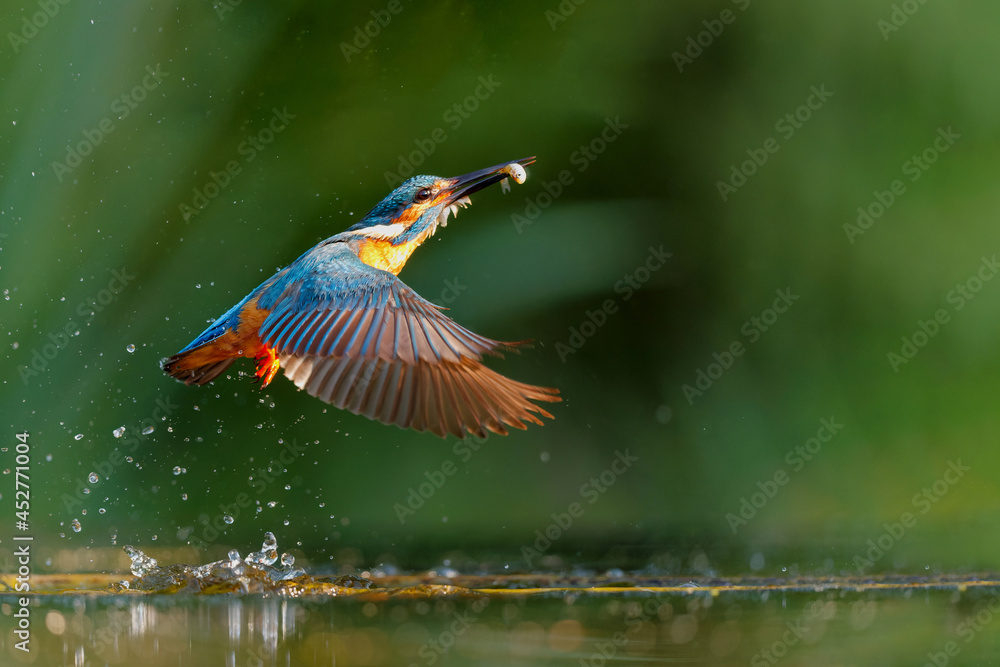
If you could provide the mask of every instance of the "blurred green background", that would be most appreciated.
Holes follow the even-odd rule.
[[[199,546],[207,557],[258,547],[264,531],[315,566],[420,568],[443,564],[508,571],[585,566],[705,574],[985,570],[998,568],[1000,506],[998,432],[1000,289],[992,260],[1000,250],[997,126],[1000,7],[994,3],[786,2],[402,2],[395,3],[5,3],[0,28],[0,254],[3,469],[12,468],[16,432],[31,434],[32,533],[52,570],[101,568],[127,542],[147,549]],[[474,331],[503,340],[534,338],[536,347],[490,365],[513,378],[562,389],[553,422],[472,446],[388,427],[330,408],[279,377],[263,394],[250,382],[246,363],[206,388],[184,387],[157,367],[266,277],[318,241],[347,228],[389,192],[401,167],[448,177],[527,155],[539,156],[524,185],[486,191],[412,258],[400,278]],[[11,548],[14,479],[0,476],[4,518],[0,549]]]

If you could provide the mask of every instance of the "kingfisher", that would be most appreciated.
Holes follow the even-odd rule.
[[[536,403],[560,401],[559,390],[517,382],[483,365],[483,355],[502,356],[529,341],[501,342],[471,332],[442,313],[445,309],[424,299],[397,277],[414,250],[470,203],[469,195],[498,182],[509,190],[508,178],[523,183],[526,167],[536,159],[529,157],[450,178],[420,175],[407,179],[349,229],[322,241],[255,288],[178,353],[161,361],[163,371],[188,385],[203,385],[214,380],[239,358],[254,358],[261,389],[267,387],[280,369],[301,390],[339,408],[385,423],[439,435],[486,437],[486,430],[506,436],[509,426],[525,430],[527,422],[542,425],[541,417],[553,416]]]

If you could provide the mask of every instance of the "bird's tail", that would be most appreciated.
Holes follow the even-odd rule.
[[[160,364],[162,370],[172,377],[189,385],[203,385],[213,380],[226,370],[234,361],[236,357],[228,356],[222,357],[216,351],[212,343],[208,344],[182,352],[162,360]]]

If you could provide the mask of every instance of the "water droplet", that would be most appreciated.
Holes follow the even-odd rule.
[[[188,495],[187,493],[183,493],[181,497],[182,499],[186,501],[188,499]]]
[[[81,532],[82,528],[81,524],[80,524],[79,520],[74,518],[72,522],[71,523],[71,527],[73,531],[77,533]]]
[[[281,555],[280,561],[282,565],[286,568],[290,568],[294,564],[295,560],[294,556],[286,552]]]
[[[233,524],[234,522],[234,518],[228,515],[224,515],[223,519],[226,524]]]
[[[85,488],[82,489],[82,493],[85,495],[89,495],[91,491],[90,489],[85,487]]]
[[[100,480],[100,479],[97,473],[93,472],[91,472],[88,476],[88,481],[92,484],[97,484]]]
[[[117,438],[121,438],[123,434],[124,436],[125,430],[126,432],[125,426],[121,426],[113,431],[114,437]]]
[[[84,437],[82,433],[74,435],[74,439],[77,441],[81,440]]]
[[[130,353],[134,353],[136,348],[134,344],[128,344],[126,348],[127,352]]]
[[[141,430],[142,435],[147,435],[151,434],[154,430],[154,427],[150,425],[145,427]]]
[[[176,476],[186,473],[186,469],[183,468],[179,466],[175,466],[173,469],[173,474]]]
[[[106,509],[104,508],[99,508],[99,514],[103,514],[102,515],[106,513]]]

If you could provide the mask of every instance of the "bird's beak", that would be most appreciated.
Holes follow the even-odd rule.
[[[507,162],[449,179],[443,188],[444,200],[447,204],[452,204],[467,197],[471,194],[512,176],[508,171],[509,165],[515,164],[524,167],[534,162],[536,158],[532,157]]]

